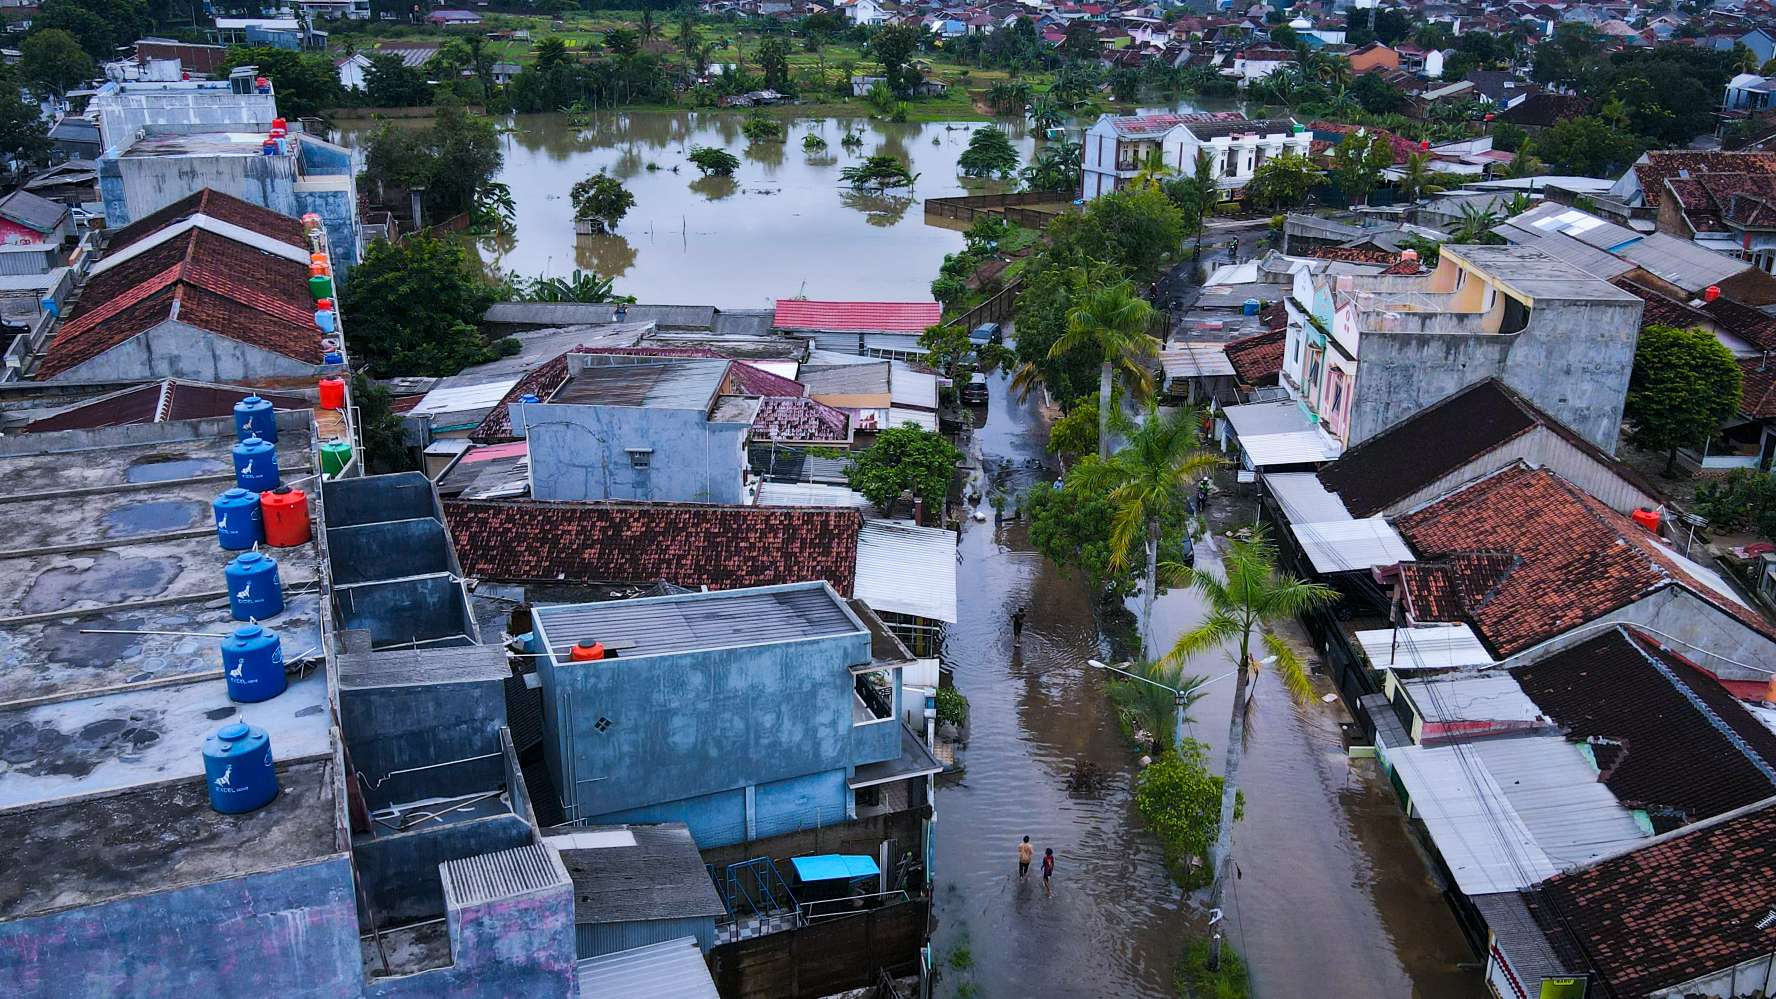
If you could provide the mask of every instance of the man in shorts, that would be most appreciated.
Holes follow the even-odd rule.
[[[1018,860],[1018,875],[1021,879],[1026,877],[1032,861],[1034,851],[1029,838],[1026,834],[1017,848]]]

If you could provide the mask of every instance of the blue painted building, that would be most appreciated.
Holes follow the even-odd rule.
[[[703,849],[776,836],[857,817],[860,794],[886,783],[920,779],[941,769],[901,720],[902,670],[911,660],[877,621],[873,627],[824,581],[536,609],[532,620],[545,653],[538,661],[544,700],[545,752],[567,820],[603,823],[684,822]],[[599,644],[606,658],[576,661],[574,648]],[[885,645],[900,651],[884,658],[875,651]]]

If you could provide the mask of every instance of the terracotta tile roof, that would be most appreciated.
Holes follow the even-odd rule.
[[[1764,350],[1776,350],[1776,317],[1761,310],[1721,296],[1712,302],[1706,302],[1699,308],[1724,330]]]
[[[1517,125],[1548,127],[1571,118],[1579,117],[1588,111],[1591,105],[1590,98],[1541,92],[1533,94],[1500,114],[1497,120]]]
[[[509,501],[452,501],[445,504],[446,518],[465,573],[487,579],[514,582],[651,582],[661,580],[685,587],[723,589],[823,579],[847,597],[853,590],[861,515],[855,508],[813,508],[614,503],[571,503],[513,500]]]
[[[784,299],[776,303],[773,327],[777,329],[843,331],[920,333],[941,321],[942,306],[935,302],[843,302]]]
[[[1314,258],[1365,264],[1393,264],[1398,258],[1398,254],[1378,248],[1360,247],[1323,246],[1306,249],[1301,255]]]
[[[1408,607],[1416,621],[1457,622],[1478,610],[1522,560],[1511,553],[1464,552],[1454,554],[1443,560],[1402,563],[1400,567]]]
[[[546,399],[567,381],[567,355],[577,353],[642,357],[721,358],[726,356],[711,348],[694,346],[603,347],[579,345],[534,368],[518,380],[468,437],[472,442],[483,444],[495,443],[517,439],[512,433],[508,406],[530,393]],[[806,394],[801,384],[741,362],[730,365],[730,377],[736,382],[741,394],[764,396],[798,396]]]
[[[1403,258],[1384,269],[1380,274],[1405,276],[1421,274],[1424,270],[1422,263],[1418,258]]]
[[[1521,560],[1478,605],[1466,608],[1465,618],[1496,655],[1507,656],[1664,589],[1678,586],[1765,636],[1776,639],[1776,629],[1754,612],[1696,582],[1648,533],[1548,470],[1511,466],[1397,520],[1395,526],[1423,561],[1437,562],[1475,553],[1516,555]]]
[[[1680,327],[1708,326],[1715,321],[1708,313],[1658,292],[1622,275],[1610,280],[1611,284],[1641,298],[1645,304],[1640,326],[1661,325]]]
[[[1315,120],[1309,127],[1315,133],[1330,133],[1348,135],[1361,131],[1381,134],[1389,144],[1395,164],[1405,163],[1411,155],[1422,151],[1420,143],[1407,139],[1388,130],[1366,126],[1338,123],[1322,120]]]
[[[171,224],[197,214],[203,214],[307,250],[309,244],[300,221],[206,187],[111,233],[106,242],[106,251],[113,253]]]
[[[195,228],[95,276],[83,289],[77,309],[59,328],[38,375],[48,378],[93,358],[161,322],[174,318],[218,335],[311,363],[319,364],[321,334],[315,326],[306,266]]]
[[[1670,827],[1715,816],[1776,794],[1776,734],[1759,722],[1725,687],[1680,656],[1661,648],[1646,636],[1615,629],[1541,661],[1510,671],[1526,694],[1575,741],[1595,741],[1616,748],[1599,778],[1628,806],[1658,813]]]
[[[1276,383],[1281,370],[1286,342],[1286,330],[1268,330],[1261,333],[1230,342],[1223,349],[1242,384],[1255,386]]]
[[[820,442],[845,443],[849,441],[849,418],[845,412],[810,398],[775,396],[762,399],[759,411],[753,422],[753,440],[803,443]]]
[[[1766,361],[1761,357],[1740,359],[1739,363],[1743,378],[1740,411],[1746,415],[1762,418],[1776,418],[1776,361]]]
[[[1657,150],[1646,152],[1643,162],[1635,164],[1632,168],[1643,190],[1643,199],[1647,205],[1656,207],[1661,204],[1668,179],[1682,180],[1681,174],[1686,173],[1692,179],[1702,174],[1729,173],[1776,173],[1776,152],[1746,152]],[[1694,188],[1699,193],[1701,189],[1698,183]]]
[[[1540,901],[1555,910],[1557,920],[1581,942],[1595,972],[1605,980],[1610,995],[1638,998],[1776,951],[1776,927],[1764,917],[1776,904],[1776,805],[1766,805],[1694,828],[1679,831],[1632,852],[1553,877],[1540,887]]]

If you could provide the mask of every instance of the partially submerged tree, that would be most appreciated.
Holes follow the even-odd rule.
[[[590,223],[597,233],[613,231],[635,203],[635,198],[617,179],[601,172],[576,183],[570,191],[570,199],[575,211],[576,220]]]
[[[964,175],[974,177],[1009,177],[1016,171],[1019,161],[1019,155],[1004,131],[991,126],[974,131],[968,145],[957,161]]]
[[[842,168],[840,178],[855,188],[868,188],[883,190],[899,187],[912,187],[918,175],[912,174],[902,162],[891,155],[877,154],[869,157],[861,164]]]
[[[704,176],[730,176],[738,169],[740,162],[738,158],[725,150],[714,147],[700,146],[691,148],[688,158],[701,172]]]
[[[1113,380],[1118,376],[1136,398],[1145,399],[1153,389],[1150,364],[1158,354],[1158,343],[1150,333],[1156,317],[1152,306],[1137,294],[1131,282],[1124,281],[1094,288],[1068,313],[1066,330],[1050,349],[1050,357],[1058,357],[1078,348],[1089,348],[1099,359],[1099,459],[1108,459]]]
[[[495,289],[470,262],[461,244],[452,238],[421,234],[408,235],[399,242],[374,241],[342,290],[342,308],[353,320],[352,344],[354,357],[367,363],[370,371],[380,377],[411,376],[444,377],[458,373],[464,367],[493,359],[495,354],[476,326],[495,299]]]

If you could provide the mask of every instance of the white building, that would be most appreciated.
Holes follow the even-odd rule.
[[[840,5],[845,15],[854,25],[872,26],[884,23],[889,14],[878,0],[848,0]]]
[[[1287,152],[1309,155],[1312,133],[1289,118],[1250,120],[1234,111],[1180,115],[1164,114],[1130,116],[1103,115],[1086,133],[1082,152],[1084,196],[1090,198],[1121,188],[1139,172],[1153,150],[1161,150],[1165,165],[1177,176],[1193,175],[1199,149],[1208,151],[1214,162],[1214,179],[1226,197],[1237,197],[1265,159]]]
[[[1230,69],[1222,74],[1235,77],[1242,87],[1255,80],[1264,78],[1275,72],[1284,65],[1295,61],[1294,52],[1278,48],[1262,48],[1254,47],[1235,52]]]

